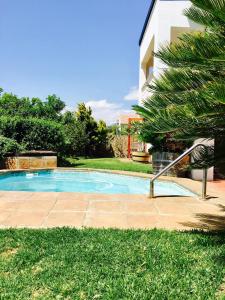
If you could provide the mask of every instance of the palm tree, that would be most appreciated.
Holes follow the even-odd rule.
[[[193,6],[185,11],[184,14],[193,21],[202,25],[204,30],[197,32],[183,34],[179,39],[178,43],[164,46],[155,55],[170,67],[163,73],[159,79],[155,79],[153,83],[148,86],[153,95],[143,101],[143,106],[134,105],[134,110],[144,117],[149,126],[149,134],[168,134],[175,139],[180,140],[194,140],[198,138],[225,140],[225,0],[191,0]]]

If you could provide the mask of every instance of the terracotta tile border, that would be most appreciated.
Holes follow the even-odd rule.
[[[17,227],[34,227],[38,228],[60,226],[69,226],[81,228],[86,227],[109,228],[107,227],[124,228],[157,228],[176,229],[180,230],[197,228],[200,220],[199,215],[203,218],[207,217],[213,221],[217,218],[220,223],[225,223],[225,192],[209,186],[208,193],[212,197],[204,201],[197,197],[170,197],[168,196],[151,199],[144,195],[124,194],[105,194],[66,192],[36,192],[14,191],[0,191],[0,228],[6,228],[10,226]],[[144,178],[151,179],[153,175],[134,172],[83,168],[59,168],[55,169],[39,169],[48,171],[53,170],[77,171],[99,172],[140,177]],[[165,181],[174,182],[179,185],[196,193],[201,192],[201,182],[197,182],[186,178],[179,178],[162,176],[159,181]],[[44,201],[52,197],[51,205],[42,205],[38,208],[34,205],[28,205],[26,208],[26,203],[30,201],[38,205],[38,201]],[[40,170],[17,170],[16,172],[36,172]],[[7,170],[0,171],[0,175],[16,171]],[[15,204],[15,208],[11,209],[11,202]],[[80,205],[83,200],[88,205]],[[21,220],[27,216],[27,220]],[[31,217],[34,213],[34,219]]]

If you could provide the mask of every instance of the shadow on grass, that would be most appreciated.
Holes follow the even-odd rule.
[[[79,158],[76,159],[76,162],[72,162],[67,159],[63,158],[59,158],[58,161],[59,168],[60,167],[75,167],[84,166],[84,164],[80,162],[79,163]]]
[[[219,209],[220,209],[221,213],[224,213],[220,215],[216,214],[200,213],[195,215],[195,217],[197,220],[197,222],[185,222],[181,224],[184,225],[184,226],[195,229],[200,229],[210,231],[219,231],[219,232],[224,234],[224,238],[225,238],[225,207],[224,205],[218,205]]]

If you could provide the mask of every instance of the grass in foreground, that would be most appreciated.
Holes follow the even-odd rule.
[[[225,234],[188,233],[170,232],[158,230],[144,231],[137,231],[101,230],[89,229],[79,230],[64,228],[63,229],[41,230],[0,230],[0,291],[1,299],[120,299],[224,299],[221,292],[217,294],[225,275],[224,261],[225,253]]]
[[[78,159],[68,158],[67,161],[71,167],[89,168],[102,169],[116,170],[131,171],[135,172],[152,173],[152,166],[149,164],[144,164],[131,161],[127,162],[128,161],[123,161],[119,159],[115,158],[104,158],[84,159]]]

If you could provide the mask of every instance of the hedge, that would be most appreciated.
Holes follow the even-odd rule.
[[[14,140],[28,150],[46,150],[63,151],[65,145],[65,141],[63,132],[62,125],[53,121],[43,119],[31,118],[24,118],[18,117],[0,116],[0,135],[1,135]]]

